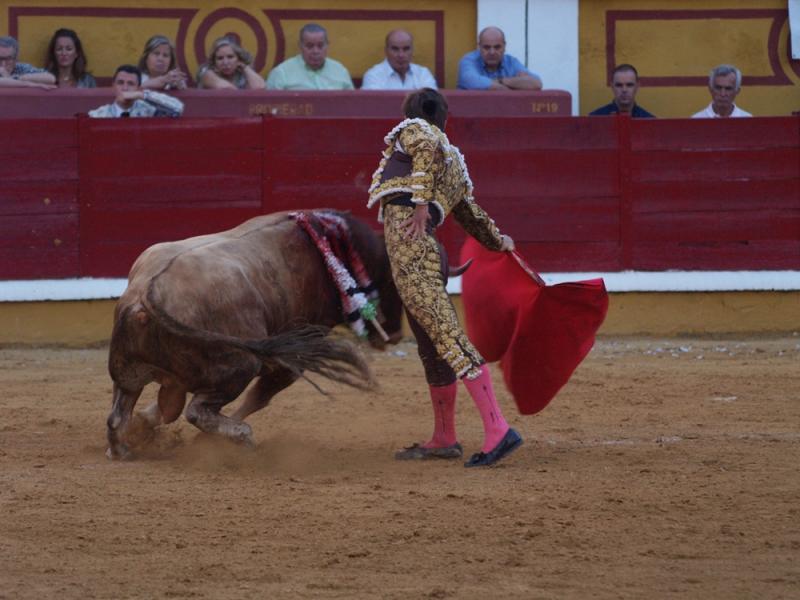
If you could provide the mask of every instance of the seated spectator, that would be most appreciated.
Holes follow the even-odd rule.
[[[36,68],[27,63],[17,62],[19,44],[15,38],[3,35],[0,39],[0,87],[27,87],[45,89],[55,89],[55,77],[43,69]]]
[[[197,76],[197,87],[208,89],[263,89],[264,85],[261,76],[251,67],[252,59],[251,55],[232,39],[228,37],[220,37],[213,44],[207,62],[200,67]]]
[[[612,102],[589,113],[591,115],[602,115],[627,114],[634,118],[654,118],[655,116],[636,104],[635,100],[639,87],[638,72],[631,64],[621,64],[615,68],[612,77],[612,91],[614,98]]]
[[[464,56],[459,63],[458,80],[457,88],[461,89],[480,90],[540,90],[542,86],[541,78],[536,74],[526,69],[524,65],[513,56],[505,54],[506,43],[504,33],[499,28],[490,26],[483,29],[478,36],[478,48]]]
[[[411,62],[413,54],[413,39],[410,33],[400,29],[391,31],[386,37],[384,53],[386,57],[384,61],[368,69],[364,75],[361,89],[370,90],[410,90],[424,88],[437,89],[437,82],[429,70],[425,67]]]
[[[56,78],[56,84],[60,87],[95,88],[97,83],[94,78],[86,69],[88,61],[82,47],[82,44],[76,32],[70,29],[61,28],[55,31],[49,43],[47,52],[45,69]]]
[[[271,71],[266,81],[266,89],[289,90],[341,90],[354,89],[350,75],[346,67],[339,62],[327,57],[329,43],[326,30],[321,26],[313,23],[304,25],[300,31],[299,40],[300,54],[286,60]]]
[[[691,118],[707,118],[752,117],[752,115],[736,106],[734,101],[741,89],[742,76],[740,70],[734,66],[723,64],[712,69],[709,78],[709,90],[713,101],[704,109],[694,114]]]
[[[177,117],[182,114],[184,106],[181,101],[168,95],[150,90],[141,90],[141,74],[137,67],[130,65],[121,65],[116,69],[113,80],[112,87],[116,94],[115,102],[100,107],[88,112],[89,116],[93,118],[145,117]]]
[[[176,67],[176,54],[174,46],[168,38],[162,35],[154,35],[147,41],[137,66],[142,75],[142,89],[180,90],[186,89],[188,75]]]

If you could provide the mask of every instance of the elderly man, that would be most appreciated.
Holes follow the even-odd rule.
[[[313,23],[305,25],[300,31],[299,40],[300,54],[288,59],[273,69],[266,80],[266,88],[280,90],[345,90],[354,89],[350,75],[346,67],[339,62],[327,57],[329,43],[326,30],[321,26]]]
[[[612,102],[589,113],[591,115],[627,114],[634,118],[653,118],[655,116],[638,105],[635,100],[639,87],[638,72],[631,64],[621,64],[615,68],[612,77],[612,91],[614,98]]]
[[[3,35],[0,39],[0,87],[24,87],[44,89],[56,89],[56,79],[52,74],[42,69],[36,68],[27,63],[17,62],[19,44],[15,38]]]
[[[723,64],[712,69],[709,78],[709,89],[712,100],[708,107],[694,114],[691,118],[717,118],[740,117],[752,117],[752,115],[736,106],[734,101],[741,89],[742,74],[740,70],[734,66]]]
[[[116,94],[115,102],[100,107],[88,112],[89,116],[95,118],[144,117],[177,117],[182,114],[184,106],[181,101],[168,95],[150,90],[141,90],[141,73],[138,68],[132,65],[120,65],[114,75],[112,87]]]
[[[404,30],[397,29],[390,32],[386,37],[384,50],[386,59],[382,62],[372,67],[365,73],[361,89],[370,90],[410,90],[424,88],[437,88],[437,82],[429,70],[425,67],[411,62],[413,54],[413,39],[410,33]]]
[[[515,57],[505,54],[506,43],[504,33],[499,28],[490,26],[483,29],[478,35],[478,48],[464,56],[459,63],[458,82],[457,87],[461,89],[482,90],[540,90],[542,86],[541,78],[536,74],[531,72]]]

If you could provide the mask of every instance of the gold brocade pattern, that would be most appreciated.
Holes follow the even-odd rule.
[[[477,369],[485,362],[466,336],[458,321],[455,309],[446,290],[442,277],[438,243],[432,235],[427,235],[420,239],[406,239],[399,225],[413,213],[413,208],[405,206],[386,205],[384,216],[385,238],[393,277],[403,304],[429,336],[438,354],[448,363],[459,378],[463,376],[477,376]]]
[[[440,209],[441,221],[432,225],[439,226],[451,212],[466,231],[486,247],[495,250],[501,249],[502,241],[500,233],[494,222],[473,199],[473,187],[462,155],[457,147],[452,145],[446,135],[435,126],[419,119],[407,119],[396,126],[385,138],[386,145],[379,166],[373,175],[368,208],[380,200],[382,207],[397,193],[410,193],[412,202],[419,204],[433,203]],[[383,181],[383,171],[392,153],[400,149],[411,158],[412,166],[410,175],[393,177]]]

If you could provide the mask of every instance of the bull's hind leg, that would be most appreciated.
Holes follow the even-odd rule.
[[[234,399],[226,395],[217,392],[213,393],[199,393],[194,395],[186,410],[185,415],[188,421],[204,432],[223,436],[237,443],[253,446],[252,429],[248,424],[220,414],[220,409]]]
[[[287,369],[280,369],[262,375],[249,390],[241,404],[238,408],[230,417],[237,421],[242,421],[251,414],[266,407],[274,396],[297,380],[297,376],[291,371]]]
[[[157,401],[152,403],[144,409],[135,413],[134,417],[137,421],[141,421],[142,426],[153,429],[163,424],[169,424],[175,421],[181,414],[185,405],[187,390],[183,387],[170,380],[163,383],[159,389]]]
[[[107,456],[112,459],[127,459],[131,457],[131,452],[125,441],[130,424],[132,411],[143,389],[125,390],[114,381],[113,388],[113,399],[112,410],[107,420],[107,437],[109,444]]]

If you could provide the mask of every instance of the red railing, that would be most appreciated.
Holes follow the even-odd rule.
[[[522,252],[540,271],[559,271],[800,269],[800,117],[781,117],[728,120],[633,120],[613,117],[495,118],[450,119],[447,135],[465,153],[479,202],[516,241]],[[383,118],[264,118],[117,120],[67,119],[2,121],[5,144],[0,145],[0,279],[124,276],[136,256],[151,243],[226,229],[252,216],[278,210],[323,207],[347,209],[372,220],[376,216],[365,209],[366,191],[383,146],[382,137],[397,121]],[[449,222],[442,234],[452,254],[462,240],[459,228]]]

